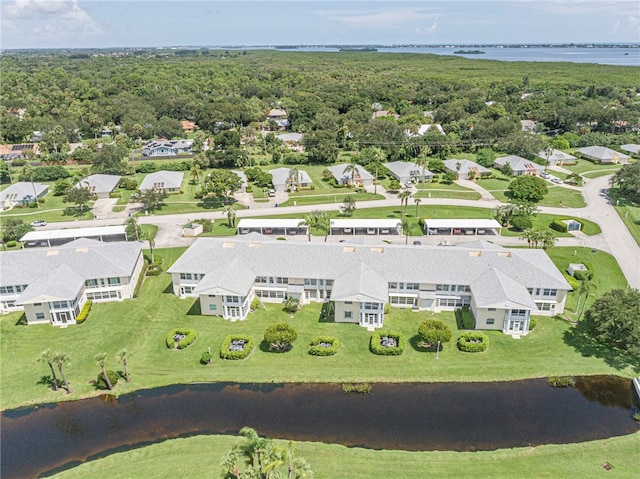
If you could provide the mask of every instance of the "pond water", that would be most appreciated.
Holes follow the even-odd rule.
[[[1,421],[1,469],[3,478],[32,477],[54,469],[66,468],[91,458],[161,440],[199,434],[237,433],[242,426],[250,426],[267,437],[325,442],[379,449],[474,451],[542,444],[578,442],[634,433],[640,425],[631,418],[634,398],[630,380],[606,376],[580,377],[575,388],[552,388],[545,379],[491,383],[374,384],[370,394],[345,394],[337,384],[213,384],[181,385],[137,392],[116,398],[109,396],[2,412]]]

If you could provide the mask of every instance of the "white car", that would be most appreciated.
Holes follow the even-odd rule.
[[[31,226],[36,227],[42,227],[47,225],[46,221],[44,220],[36,220],[31,223]]]
[[[563,182],[563,180],[559,178],[555,177],[554,177],[550,180],[554,183],[558,184],[562,184]]]

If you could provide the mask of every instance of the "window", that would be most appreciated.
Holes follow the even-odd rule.
[[[345,304],[349,305],[352,304],[352,301],[345,301]]]
[[[329,279],[325,281],[325,285],[328,287],[333,285],[333,280],[329,280]]]
[[[488,308],[488,311],[496,311],[496,308]]]
[[[36,314],[36,318],[37,320],[41,320],[45,319],[45,314],[41,312],[37,313]]]
[[[317,283],[316,279],[305,279],[304,282],[305,285],[308,286],[315,286]]]
[[[237,296],[224,296],[224,301],[228,302],[229,303],[238,303],[240,302],[240,298]]]
[[[469,293],[470,291],[470,286],[466,285],[458,285],[458,292],[465,292]]]
[[[551,297],[555,297],[557,294],[557,290],[555,289],[544,289],[543,292],[543,296]]]
[[[436,291],[449,291],[449,285],[440,284],[436,284]]]
[[[0,294],[10,294],[14,293],[14,291],[13,286],[7,286],[5,287],[0,287]]]
[[[344,319],[352,319],[352,311],[344,311]]]
[[[118,277],[111,277],[113,278],[108,278],[108,284],[111,286],[116,286],[120,285],[120,278]]]
[[[41,306],[41,303],[34,303],[33,306],[36,307]]]
[[[215,304],[209,304],[209,310],[212,311],[216,311],[217,309],[217,305]]]
[[[287,285],[288,283],[288,278],[280,277],[276,277],[276,283],[278,284],[282,284]]]
[[[489,325],[493,325],[495,323],[495,319],[493,318],[487,318],[486,320],[486,324]]]
[[[96,279],[89,279],[85,281],[85,284],[87,288],[96,288],[98,285],[98,283]]]
[[[551,303],[536,303],[536,305],[540,311],[554,311],[555,309],[555,304]]]
[[[16,293],[22,292],[25,288],[25,286],[21,285],[16,285],[15,288]]]
[[[419,290],[419,284],[417,283],[407,283],[406,285],[406,289],[409,290]]]
[[[390,282],[389,284],[389,288],[392,289],[397,289],[398,285],[396,282]]]
[[[412,297],[398,296],[390,296],[389,301],[391,304],[400,305],[407,305],[414,306],[416,301],[416,298]]]
[[[259,284],[266,284],[267,282],[267,278],[263,276],[259,276],[257,277],[255,282]]]
[[[191,280],[192,278],[192,274],[190,273],[180,273],[180,279],[187,280]]]

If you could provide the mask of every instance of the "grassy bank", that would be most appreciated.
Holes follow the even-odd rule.
[[[493,479],[518,477],[568,479],[579,478],[584,479],[599,478],[608,474],[613,477],[632,478],[637,472],[637,459],[640,454],[640,432],[632,435],[576,444],[556,445],[477,452],[459,452],[437,451],[430,452],[380,451],[309,442],[296,442],[297,453],[309,462],[317,479],[332,478],[386,478],[397,477],[421,479],[425,477],[453,478],[472,477],[476,479],[489,478]],[[171,440],[86,463],[53,476],[57,479],[131,477],[148,477],[172,479],[179,475],[197,478],[219,477],[221,457],[240,439],[232,436],[197,436]],[[601,467],[608,462],[613,468],[608,472]]]
[[[115,392],[119,394],[142,388],[149,388],[178,383],[228,381],[251,382],[437,381],[493,381],[559,375],[618,374],[629,376],[637,373],[631,368],[598,356],[583,357],[584,347],[570,334],[572,326],[563,320],[540,317],[535,331],[518,341],[499,332],[488,332],[492,344],[486,353],[471,356],[458,351],[453,345],[458,333],[453,313],[434,313],[395,309],[386,317],[385,326],[404,334],[409,343],[403,356],[393,358],[374,356],[367,350],[370,333],[356,324],[340,324],[320,321],[320,303],[306,306],[292,318],[276,303],[256,312],[245,321],[233,322],[216,317],[200,315],[199,304],[193,299],[180,299],[172,294],[170,278],[165,274],[147,279],[138,299],[115,303],[95,304],[86,323],[62,329],[46,325],[18,325],[20,314],[14,313],[0,318],[0,353],[5,360],[0,366],[2,389],[2,410],[29,404],[76,399],[100,394],[90,382],[100,373],[93,356],[101,352],[107,352],[107,368],[118,370],[122,368],[113,355],[124,346],[133,353],[129,365],[133,378],[131,383],[118,382]],[[271,353],[259,347],[244,361],[223,361],[216,356],[224,336],[233,333],[250,334],[259,345],[267,326],[280,321],[290,322],[298,330],[298,339],[292,351],[284,355]],[[433,353],[423,352],[411,345],[420,322],[428,317],[444,320],[454,331],[452,343],[446,344],[437,362]],[[51,391],[41,378],[49,374],[47,366],[35,362],[45,348],[67,352],[71,360],[64,369],[74,389],[72,394]],[[336,356],[324,358],[311,357],[307,352],[309,341],[318,334],[338,337],[343,345]],[[169,330],[179,326],[193,328],[199,334],[194,344],[181,351],[167,350],[165,339]],[[167,266],[171,264],[184,249],[155,250]],[[199,364],[200,357],[208,346],[216,353],[213,366],[206,367]],[[597,279],[613,283],[595,260]]]

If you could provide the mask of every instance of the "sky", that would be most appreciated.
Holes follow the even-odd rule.
[[[640,1],[628,1],[534,0],[489,1],[485,0],[400,1],[354,0],[349,1],[299,0],[292,1],[144,0],[1,0],[0,47],[4,49],[29,48],[95,48],[114,47],[303,45],[414,44],[539,43],[640,42]]]

